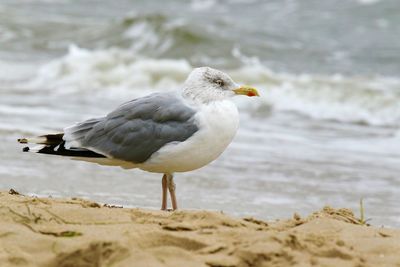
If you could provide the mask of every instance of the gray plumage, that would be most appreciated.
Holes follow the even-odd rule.
[[[226,148],[233,139],[237,130],[239,121],[238,111],[234,103],[229,100],[236,95],[258,96],[258,92],[250,86],[238,86],[226,73],[207,67],[193,69],[181,89],[173,93],[157,93],[130,101],[122,105],[104,117],[91,119],[64,129],[64,133],[48,134],[33,138],[21,138],[17,140],[21,143],[37,143],[41,146],[23,148],[24,153],[29,151],[38,153],[71,157],[75,159],[98,163],[103,165],[120,166],[124,168],[139,168],[146,171],[164,174],[162,180],[162,199],[161,210],[167,210],[167,194],[169,190],[173,210],[178,209],[173,178],[174,172],[184,172],[201,168],[216,159]]]
[[[72,147],[77,146],[89,149],[112,158],[123,160],[135,163],[141,163],[149,159],[151,155],[165,145],[172,142],[183,142],[195,133],[199,129],[194,120],[195,110],[185,105],[182,100],[172,93],[156,93],[148,96],[132,100],[122,105],[104,117],[88,120],[65,129],[64,140]]]

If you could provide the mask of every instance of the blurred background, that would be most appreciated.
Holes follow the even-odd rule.
[[[298,0],[263,1],[259,0],[191,0],[150,1],[138,0],[101,1],[45,0],[0,0],[0,189],[14,188],[22,193],[42,196],[85,197],[102,202],[127,206],[159,208],[161,175],[135,170],[125,170],[48,156],[22,153],[16,138],[60,131],[69,124],[95,116],[103,115],[123,102],[152,92],[178,89],[193,67],[205,65],[225,70],[236,82],[255,85],[263,96],[258,99],[236,98],[241,114],[241,127],[233,143],[217,161],[199,170],[176,175],[178,198],[182,208],[222,210],[236,216],[255,216],[265,219],[289,217],[295,212],[305,215],[328,204],[337,207],[348,207],[358,212],[360,198],[364,198],[366,216],[373,225],[400,226],[400,133],[399,129],[400,117],[400,3],[396,0],[348,0],[344,1]]]

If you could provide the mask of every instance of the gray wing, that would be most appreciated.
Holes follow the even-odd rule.
[[[136,163],[141,163],[145,161],[155,152],[165,145],[171,142],[180,142],[184,141],[194,134],[198,129],[194,119],[195,111],[183,103],[178,97],[173,94],[165,93],[156,93],[148,96],[132,100],[122,105],[107,115],[106,117],[88,120],[82,123],[66,128],[64,138],[69,146],[86,148],[110,157]]]

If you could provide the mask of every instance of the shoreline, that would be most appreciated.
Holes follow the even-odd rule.
[[[24,196],[12,190],[0,193],[0,266],[119,266],[165,266],[339,266],[400,266],[400,229],[382,228],[368,226],[348,209],[337,209],[326,207],[303,218],[296,214],[292,218],[273,221],[264,221],[253,218],[233,218],[221,212],[182,210],[171,212],[103,205],[87,200],[76,198],[43,198]]]

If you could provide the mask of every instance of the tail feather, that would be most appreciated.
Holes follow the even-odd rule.
[[[21,138],[17,141],[22,144],[33,143],[39,144],[40,145],[32,148],[28,147],[25,147],[21,150],[24,152],[33,152],[37,153],[63,156],[78,157],[103,158],[105,158],[105,156],[85,148],[80,148],[76,147],[66,148],[65,145],[66,142],[63,139],[64,133],[59,133],[55,134],[50,134],[32,138]]]
[[[62,142],[63,140],[64,133],[58,133],[56,134],[49,134],[31,138],[21,138],[17,140],[19,143],[24,144],[31,143],[49,145],[58,144]]]
[[[85,121],[68,127],[64,129],[65,135],[67,138],[65,139],[70,139],[72,138],[73,140],[82,138],[103,118],[94,118]]]

